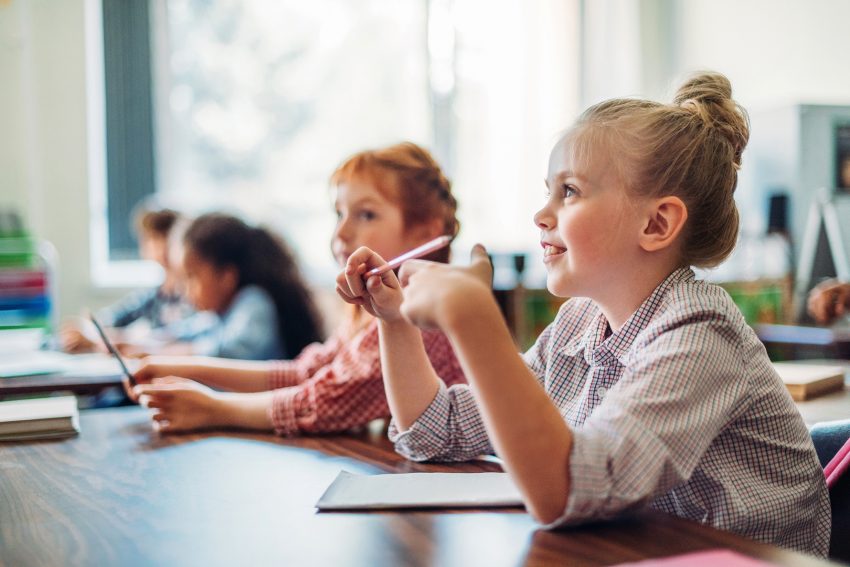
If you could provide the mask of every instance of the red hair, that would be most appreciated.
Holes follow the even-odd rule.
[[[456,216],[457,202],[451,191],[451,184],[432,155],[425,149],[410,142],[404,142],[384,148],[359,152],[345,160],[331,175],[330,182],[333,186],[359,179],[374,185],[384,197],[398,204],[401,209],[406,231],[431,222],[435,219],[442,219],[443,233],[453,238],[457,235],[460,225]],[[448,247],[432,254],[428,259],[444,262],[448,261],[450,252]]]

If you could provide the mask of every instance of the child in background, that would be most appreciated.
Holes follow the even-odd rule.
[[[311,345],[292,361],[249,363],[197,357],[149,357],[135,375],[141,385],[132,392],[153,409],[154,426],[165,433],[217,427],[233,427],[275,431],[282,435],[341,431],[361,426],[377,418],[390,415],[382,381],[377,323],[372,316],[355,307],[348,318],[324,344]],[[391,258],[441,235],[456,236],[459,226],[450,183],[427,151],[409,142],[386,148],[357,154],[341,164],[330,180],[336,190],[335,203],[337,222],[332,239],[332,252],[342,266],[357,247],[368,246]],[[423,353],[449,386],[465,380],[446,337],[437,331],[422,332]],[[431,260],[448,262],[448,248],[432,253]]]
[[[131,325],[145,324],[149,330],[161,330],[191,315],[194,311],[182,293],[182,283],[175,265],[175,259],[169,257],[169,239],[172,231],[181,218],[179,213],[168,208],[156,209],[142,208],[135,216],[136,233],[139,239],[140,257],[155,262],[164,269],[164,282],[158,287],[133,293],[115,305],[98,312],[98,320],[106,327],[124,329]],[[101,348],[101,342],[93,336],[88,336],[77,324],[67,324],[60,330],[60,339],[63,350],[73,353],[90,352]]]
[[[722,288],[696,280],[692,268],[718,265],[733,249],[738,231],[738,214],[733,196],[742,153],[749,136],[745,112],[732,100],[730,82],[720,74],[703,74],[683,84],[672,105],[633,99],[610,100],[589,108],[551,151],[547,201],[533,219],[540,230],[550,292],[569,299],[526,355],[519,357],[489,287],[490,268],[482,246],[474,248],[472,266],[463,269],[413,260],[401,268],[399,281],[392,272],[362,280],[364,271],[384,264],[383,255],[366,249],[355,251],[338,280],[340,294],[351,303],[365,304],[378,316],[386,385],[393,417],[389,432],[399,452],[413,459],[463,460],[495,449],[519,488],[530,512],[542,523],[557,526],[608,518],[647,506],[759,540],[824,555],[829,545],[830,509],[823,475],[806,427],[760,343]],[[442,330],[449,336],[471,385],[446,388],[426,361],[415,326]]]
[[[264,229],[249,226],[238,218],[213,212],[197,218],[188,228],[183,238],[183,265],[187,297],[197,310],[214,312],[219,319],[211,328],[190,342],[168,345],[161,351],[251,360],[288,359],[297,355],[306,345],[322,339],[320,319],[311,295],[302,279],[293,256],[281,239]]]
[[[850,283],[830,279],[817,285],[810,291],[807,303],[807,310],[817,323],[823,325],[831,324],[850,312]]]

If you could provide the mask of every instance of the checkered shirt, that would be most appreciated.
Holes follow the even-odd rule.
[[[293,360],[276,362],[269,376],[269,389],[275,390],[270,415],[277,434],[289,436],[304,433],[322,433],[342,431],[362,426],[377,418],[389,417],[390,413],[384,389],[381,368],[377,321],[373,322],[349,339],[345,325],[324,343],[309,345]],[[447,385],[465,383],[464,375],[447,338],[440,331],[422,331],[425,348],[432,365]]]
[[[571,428],[574,440],[570,458],[570,494],[564,514],[551,527],[613,517],[645,505],[757,540],[821,555],[827,554],[830,529],[830,506],[823,476],[809,435],[797,409],[771,365],[763,347],[723,288],[696,280],[691,269],[678,269],[662,282],[617,333],[610,334],[607,320],[589,299],[573,299],[564,304],[556,318],[523,357]],[[469,386],[442,387],[432,403],[409,430],[400,433],[393,422],[389,433],[398,452],[414,460],[464,460],[493,450]]]

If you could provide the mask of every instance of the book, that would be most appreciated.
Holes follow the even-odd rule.
[[[319,510],[363,510],[370,509],[496,507],[522,506],[523,502],[519,492],[506,473],[487,472],[483,473],[418,473],[359,475],[342,470],[315,505]]]
[[[781,363],[772,363],[792,397],[796,401],[803,401],[818,396],[843,389],[845,377],[845,370],[840,366],[829,366],[813,364]]]
[[[37,399],[16,400],[0,402],[0,441],[61,438],[73,436],[79,433],[79,415],[76,398],[72,395]]]

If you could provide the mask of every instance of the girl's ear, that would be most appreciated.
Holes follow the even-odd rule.
[[[640,234],[640,245],[643,250],[650,252],[662,250],[673,245],[681,232],[688,218],[688,209],[682,200],[674,195],[651,200],[648,206],[648,213],[646,222]]]
[[[429,241],[443,235],[445,230],[445,224],[443,219],[435,218],[412,229],[415,236],[420,237],[424,241]]]
[[[233,265],[229,265],[219,269],[218,275],[222,284],[221,288],[234,292],[238,288],[240,275],[238,269]]]

